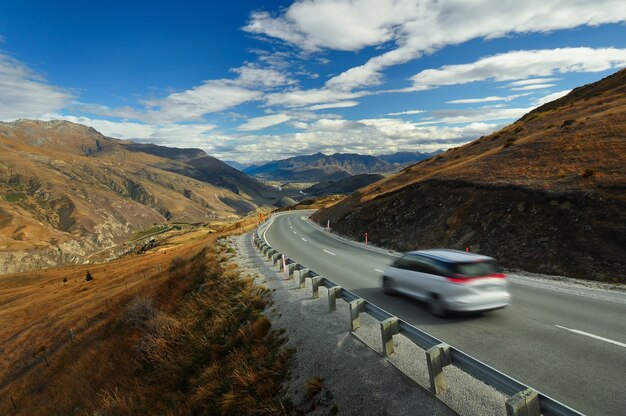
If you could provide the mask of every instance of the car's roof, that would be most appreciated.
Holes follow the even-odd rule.
[[[487,256],[474,253],[450,249],[431,249],[427,250],[410,251],[410,254],[417,254],[422,255],[446,262],[462,263],[465,262],[490,261],[495,260],[492,258]]]

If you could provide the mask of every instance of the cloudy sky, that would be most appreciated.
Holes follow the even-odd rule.
[[[108,136],[179,147],[199,147],[222,159],[252,162],[318,152],[392,153],[398,151],[429,151],[456,146],[510,123],[534,107],[564,95],[574,87],[600,79],[626,66],[626,6],[623,0],[471,0],[340,0],[191,2],[184,0],[157,7],[153,2],[26,1],[7,0],[0,3],[0,120],[59,118],[90,125]]]

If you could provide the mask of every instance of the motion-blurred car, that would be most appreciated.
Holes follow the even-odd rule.
[[[430,313],[439,316],[445,316],[449,311],[460,312],[473,312],[494,310],[506,307],[511,303],[506,276],[501,272],[493,258],[477,254],[455,250],[443,249],[411,251],[395,261],[383,271],[382,284],[384,291],[388,294],[401,293],[428,303]]]

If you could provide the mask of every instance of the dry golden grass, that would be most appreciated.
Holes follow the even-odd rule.
[[[624,188],[626,175],[626,69],[597,83],[577,89],[568,96],[539,108],[499,131],[414,165],[396,174],[361,189],[357,198],[361,201],[369,201],[380,195],[398,190],[415,183],[431,179],[460,181],[474,183],[504,185],[515,185],[532,189],[556,191],[592,191],[603,192],[612,188]]]
[[[228,230],[212,234],[200,230],[176,236],[174,245],[145,254],[126,257],[106,264],[63,268],[0,277],[0,414],[14,414],[13,400],[17,406],[19,414],[35,416],[77,414],[93,415],[178,414],[273,414],[285,411],[274,399],[286,370],[286,355],[277,351],[283,341],[273,333],[261,312],[266,302],[266,294],[251,283],[238,277],[236,270],[226,271],[220,262],[225,258],[212,252],[216,237],[233,232]],[[88,269],[95,280],[87,283],[84,278]],[[255,226],[251,223],[232,228],[236,230]],[[69,329],[73,330],[75,340],[71,343]]]

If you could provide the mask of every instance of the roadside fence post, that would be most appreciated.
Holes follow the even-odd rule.
[[[329,312],[337,311],[336,310],[336,301],[337,297],[341,297],[341,294],[342,290],[341,286],[335,286],[328,289],[328,300]]]
[[[319,287],[321,284],[322,280],[322,276],[319,276],[311,278],[312,290],[312,298],[315,299],[319,298]]]
[[[448,344],[442,343],[432,347],[426,351],[426,357],[429,375],[431,390],[436,396],[446,389],[446,385],[443,372],[443,368],[451,363],[450,348]]]
[[[396,317],[391,317],[380,322],[381,335],[383,350],[383,356],[387,357],[394,352],[393,335],[399,334],[399,319]]]
[[[305,268],[298,271],[298,279],[300,289],[305,287],[305,278],[309,276],[310,270]]]
[[[356,331],[361,326],[360,319],[360,313],[365,311],[365,301],[362,299],[355,299],[349,303],[350,314],[351,328],[351,332]]]
[[[540,416],[540,409],[538,395],[537,391],[529,388],[514,395],[508,399],[505,403],[506,412],[508,416]]]

